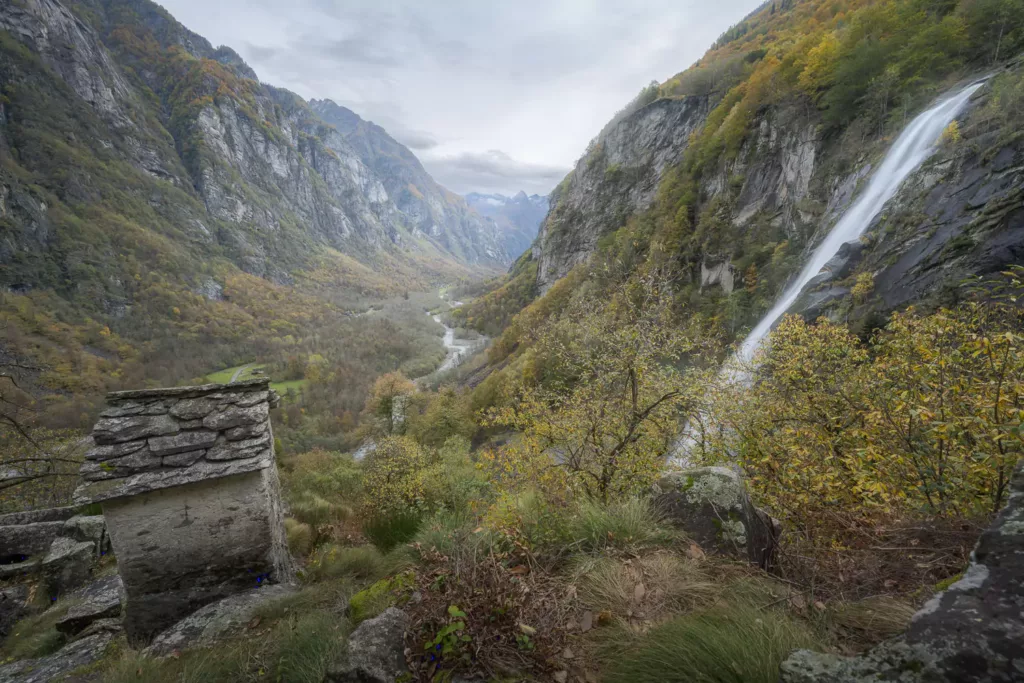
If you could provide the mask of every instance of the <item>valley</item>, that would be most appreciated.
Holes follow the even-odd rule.
[[[720,16],[699,3],[586,11],[567,3],[524,8],[512,23],[504,6],[438,7],[428,16],[403,1],[371,11],[338,6],[247,7],[244,22],[223,22],[228,4],[200,13],[186,0],[169,3],[238,45],[217,47],[150,0],[9,0],[0,12],[0,681],[100,683],[270,680],[304,683],[488,681],[801,683],[1015,681],[1024,664],[1021,577],[1024,428],[1024,1],[1014,0],[771,0],[744,10],[688,67],[684,56]],[[570,158],[560,151],[625,78],[634,93]],[[674,72],[637,80],[669,59]]]

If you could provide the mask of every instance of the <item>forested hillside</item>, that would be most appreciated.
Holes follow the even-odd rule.
[[[325,120],[295,94],[262,83],[231,48],[214,48],[148,0],[13,0],[0,7],[0,311],[3,321],[0,356],[23,391],[5,385],[4,398],[21,402],[48,395],[33,414],[52,426],[86,425],[96,399],[111,388],[189,381],[223,366],[258,360],[285,364],[289,357],[324,356],[346,371],[357,413],[367,384],[376,374],[441,351],[433,330],[417,342],[417,331],[395,328],[384,319],[355,323],[351,316],[368,302],[504,268],[508,260],[492,226],[431,180],[408,150],[350,112],[354,128]]]

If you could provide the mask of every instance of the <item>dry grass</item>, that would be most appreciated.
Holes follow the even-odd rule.
[[[832,619],[836,626],[853,632],[854,637],[865,639],[870,643],[880,641],[902,633],[908,626],[916,610],[914,606],[888,596],[878,596],[850,603],[841,603],[832,610]]]
[[[674,611],[690,609],[710,602],[721,589],[705,572],[698,563],[667,552],[658,552],[638,558],[580,557],[573,562],[570,575],[583,604],[598,613],[606,612],[636,628],[657,620]]]

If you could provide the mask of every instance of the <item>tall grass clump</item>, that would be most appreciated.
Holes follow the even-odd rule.
[[[608,642],[601,655],[606,665],[602,679],[606,683],[777,683],[781,662],[795,649],[817,647],[817,640],[807,628],[780,612],[759,609],[749,603],[721,603],[712,608],[680,616],[654,628],[645,635],[631,640],[609,632],[604,635]]]
[[[671,530],[662,525],[660,518],[649,499],[636,497],[602,504],[588,500],[580,502],[566,520],[564,531],[564,541],[586,551],[596,551],[608,546],[619,547],[658,545],[671,542],[675,537]]]
[[[350,578],[366,580],[377,580],[386,575],[388,567],[383,555],[375,546],[343,547],[333,544],[327,544],[315,551],[306,568],[306,579],[311,582],[317,582],[329,579]]]
[[[447,556],[451,556],[458,552],[474,547],[489,540],[489,535],[478,529],[476,516],[466,511],[451,512],[446,510],[441,510],[425,520],[412,540],[423,551],[432,551]]]
[[[420,527],[422,520],[421,514],[414,510],[395,510],[376,514],[363,522],[362,530],[364,535],[379,549],[384,552],[388,552],[397,546],[408,542],[414,538]]]
[[[271,680],[284,681],[291,683],[323,683],[328,668],[343,645],[343,639],[348,633],[347,622],[330,613],[319,611],[297,617],[293,622],[280,622],[275,629],[275,640],[279,643],[277,647],[279,655],[274,667],[275,677]]]

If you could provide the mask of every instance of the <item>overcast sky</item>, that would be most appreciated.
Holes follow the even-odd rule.
[[[756,0],[292,0],[159,0],[178,20],[216,45],[234,47],[265,82],[295,91],[305,98],[329,98],[386,128],[392,136],[413,149],[436,180],[455,192],[548,193],[562,178],[602,126],[650,80],[663,81],[695,62],[721,33],[760,3]]]

